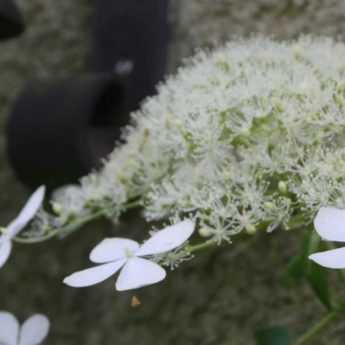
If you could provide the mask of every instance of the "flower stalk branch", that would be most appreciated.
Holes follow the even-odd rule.
[[[296,341],[295,345],[307,345],[312,344],[316,337],[322,333],[339,315],[342,310],[341,309],[337,309],[335,310],[330,312],[316,324]]]

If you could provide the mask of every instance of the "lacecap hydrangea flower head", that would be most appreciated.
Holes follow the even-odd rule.
[[[79,186],[70,186],[56,192],[52,201],[54,214],[41,215],[35,226],[49,234],[67,234],[89,220],[99,216],[106,216],[116,222],[121,214],[129,208],[140,205],[147,221],[159,221],[169,219],[173,223],[189,217],[196,221],[198,231],[206,243],[230,242],[232,237],[242,232],[252,234],[258,231],[271,231],[281,229],[303,228],[310,223],[321,206],[345,208],[345,45],[332,39],[305,37],[290,42],[280,42],[267,38],[256,37],[246,40],[238,40],[212,52],[201,52],[158,87],[158,94],[144,102],[140,110],[132,114],[132,123],[123,131],[123,140],[106,160],[102,169],[83,178]],[[176,252],[173,261],[184,260]]]

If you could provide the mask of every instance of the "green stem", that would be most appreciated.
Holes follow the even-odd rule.
[[[199,244],[193,245],[189,245],[185,248],[191,253],[192,253],[200,251],[211,247],[217,244],[214,240],[213,241],[212,239],[205,242]],[[297,228],[302,224],[306,223],[301,215],[296,215],[292,217],[289,223],[289,229],[291,230]],[[263,230],[266,229],[266,224],[264,221],[261,226],[259,224],[258,228]]]
[[[83,225],[89,222],[104,216],[106,211],[101,210],[86,217],[77,219],[65,226],[61,228],[57,229],[50,229],[46,234],[39,237],[34,238],[30,238],[16,237],[13,240],[18,243],[27,244],[38,243],[46,241],[58,236],[63,237],[72,233],[77,230]],[[193,253],[213,246],[217,243],[213,240],[210,240],[203,243],[187,247],[187,250]],[[127,210],[129,209],[136,208],[141,206],[141,200],[139,196],[134,196],[127,204],[123,205],[123,209]],[[302,216],[298,215],[291,218],[290,228],[294,228],[301,223],[301,217]]]
[[[301,213],[302,214],[297,214],[291,217],[286,227],[286,230],[294,230],[299,228],[302,226],[306,226],[306,223],[304,215]]]
[[[186,250],[190,253],[194,253],[214,246],[217,243],[213,240],[208,240],[208,241],[198,244],[194,245],[190,245],[186,246]]]
[[[67,234],[68,233],[69,234],[77,230],[83,225],[93,220],[95,220],[103,216],[104,216],[104,211],[98,211],[86,217],[78,219],[78,221],[60,228],[49,231],[48,233],[40,237],[34,238],[24,238],[16,237],[12,240],[15,242],[23,244],[30,244],[43,242],[48,240],[56,236],[63,236]]]
[[[61,238],[63,238],[80,229],[82,225],[100,218],[105,216],[105,212],[104,210],[100,210],[90,215],[83,218],[78,219],[77,221],[71,224],[57,230],[56,231],[56,235],[60,237]]]
[[[58,230],[53,230],[48,233],[48,234],[35,238],[23,238],[17,237],[13,238],[13,241],[17,243],[24,244],[31,244],[43,242],[53,238],[54,237],[58,235]]]
[[[83,225],[91,221],[95,220],[104,216],[106,211],[101,210],[82,218],[77,219],[65,226],[57,229],[52,229],[46,234],[39,237],[33,238],[29,238],[15,237],[12,241],[23,244],[30,244],[43,242],[58,236],[62,238],[68,234],[68,235],[79,229]],[[141,206],[141,199],[133,199],[123,206],[126,210],[134,208]]]
[[[139,200],[136,200],[129,202],[126,204],[125,204],[124,208],[127,210],[135,208],[142,206],[141,201],[141,199],[137,199]]]
[[[339,308],[339,310],[335,310],[330,312],[315,325],[298,339],[295,344],[296,345],[305,345],[310,344],[315,340],[316,336],[317,336],[329,326],[332,321],[338,317],[340,310]]]

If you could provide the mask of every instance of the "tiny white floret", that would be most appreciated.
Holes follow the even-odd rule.
[[[36,314],[30,317],[20,326],[18,321],[15,316],[7,312],[0,312],[0,344],[7,345],[37,345],[41,344],[43,340],[47,337],[49,331],[50,325],[49,319],[45,316],[41,314]]]
[[[142,257],[168,252],[178,247],[188,240],[194,231],[196,225],[190,220],[186,220],[179,223],[167,227],[157,232],[149,239],[141,245],[132,240],[123,238],[109,238],[105,239],[101,242],[91,251],[90,258],[91,262],[103,264],[98,266],[74,273],[64,279],[64,284],[74,287],[84,287],[93,285],[102,282],[113,275],[120,270],[121,271],[116,282],[116,291],[122,291],[135,289],[160,282],[166,277],[166,271],[158,264]]]
[[[10,255],[12,247],[12,239],[24,229],[32,219],[41,207],[44,198],[45,192],[45,187],[41,186],[33,193],[19,214],[2,232],[0,236],[0,268],[4,266]]]

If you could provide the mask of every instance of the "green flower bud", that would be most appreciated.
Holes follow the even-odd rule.
[[[212,230],[208,228],[203,227],[198,230],[200,231],[198,231],[200,236],[206,238],[206,237],[210,237],[212,234]]]

